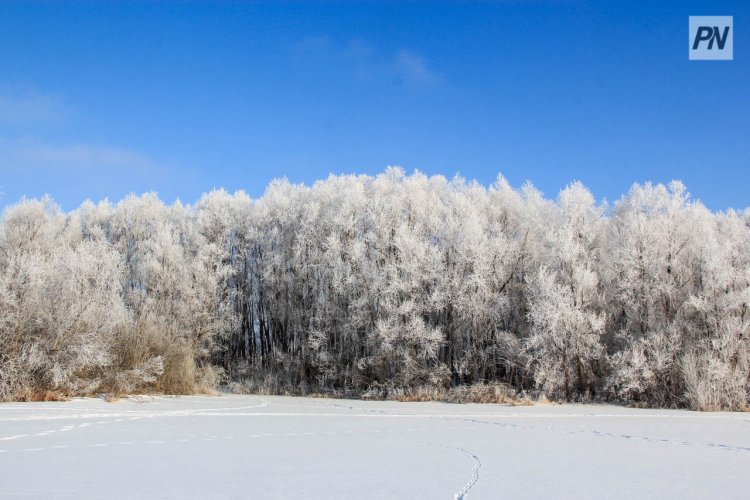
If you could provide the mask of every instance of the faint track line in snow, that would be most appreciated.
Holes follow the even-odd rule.
[[[379,433],[392,434],[406,432],[424,431],[427,429],[420,427],[415,428],[397,429],[382,431],[353,431],[349,430],[343,431],[295,432],[293,433],[285,432],[221,436],[211,435],[204,433],[200,435],[191,434],[189,439],[185,437],[163,440],[118,441],[107,443],[83,444],[75,446],[67,445],[59,445],[44,447],[16,449],[0,449],[0,453],[9,453],[55,450],[69,448],[79,449],[86,448],[98,448],[110,446],[153,445],[157,445],[173,443],[210,442],[221,440],[230,440],[267,438],[288,437],[307,437],[312,436],[316,437],[349,434],[360,434],[365,435]]]
[[[737,446],[718,443],[710,443],[687,441],[672,440],[664,438],[655,438],[644,436],[637,436],[629,434],[619,434],[594,430],[567,430],[557,429],[547,426],[539,426],[516,424],[504,422],[495,422],[471,418],[461,418],[462,421],[491,425],[498,427],[529,430],[542,430],[573,435],[590,435],[595,437],[614,438],[655,443],[686,446],[699,446],[722,449],[727,451],[750,452],[750,447]]]
[[[469,451],[462,448],[455,448],[471,457],[474,461],[474,466],[472,472],[472,477],[464,486],[460,491],[454,494],[454,500],[463,500],[467,495],[469,491],[477,482],[479,478],[479,471],[481,467],[481,462],[479,458],[474,454]]]
[[[732,419],[732,415],[666,415],[644,414],[611,414],[599,415],[575,413],[538,415],[521,413],[503,413],[499,414],[481,413],[452,414],[448,413],[389,413],[377,410],[363,409],[363,413],[339,413],[309,412],[305,413],[276,411],[272,412],[249,412],[237,411],[269,406],[265,401],[260,404],[242,407],[180,410],[164,410],[152,411],[144,410],[107,413],[100,413],[64,415],[38,416],[0,417],[0,421],[69,420],[103,418],[126,418],[130,420],[135,420],[145,418],[193,416],[225,417],[246,416],[295,416],[357,418],[432,418],[436,419],[477,418],[522,419],[590,418],[685,418]]]
[[[469,491],[475,486],[479,479],[479,473],[482,463],[479,457],[474,453],[462,447],[453,446],[422,440],[411,439],[403,437],[399,438],[391,437],[391,439],[397,439],[402,441],[411,442],[458,452],[468,457],[473,461],[473,465],[470,479],[462,486],[460,490],[452,495],[453,500],[465,500],[468,496]],[[403,429],[384,430],[367,431],[365,434],[399,434],[416,431],[425,431],[429,429],[422,427],[421,428]],[[442,431],[447,431],[456,430],[450,427]]]
[[[238,416],[253,415],[253,413],[219,413],[228,411],[235,412],[239,410],[249,410],[269,406],[265,400],[258,404],[239,407],[225,408],[204,408],[184,410],[164,410],[152,411],[144,410],[104,413],[100,412],[87,414],[83,413],[40,416],[36,415],[0,418],[0,422],[54,420],[85,420],[107,418],[112,420],[80,423],[73,427],[83,427],[127,420],[137,420],[145,418],[172,417],[209,416]]]
[[[414,440],[404,439],[404,440],[425,445],[436,447],[459,452],[471,458],[473,462],[471,477],[458,492],[454,493],[452,497],[455,500],[464,500],[468,497],[468,493],[471,489],[479,480],[479,473],[482,464],[481,461],[477,455],[461,447],[456,447],[447,445],[439,444],[421,440]]]
[[[350,410],[357,410],[365,412],[375,413],[384,415],[388,413],[385,410],[366,408],[347,405],[333,403],[328,406],[335,407],[344,408]]]
[[[28,434],[20,434],[16,435],[10,436],[0,438],[0,441],[6,441],[18,439],[29,436]]]
[[[729,451],[750,452],[750,447],[746,447],[730,445],[718,443],[708,443],[688,441],[681,441],[662,438],[654,438],[643,436],[637,436],[626,434],[620,434],[604,432],[594,430],[586,432],[598,437],[615,438],[631,440],[687,446],[702,446],[721,449]]]
[[[59,428],[46,430],[31,434],[19,434],[10,436],[0,437],[0,441],[7,441],[32,437],[41,437],[60,432],[68,432],[72,430],[88,428],[94,426],[98,426],[110,423],[120,423],[129,420],[137,420],[143,418],[149,418],[155,416],[161,416],[161,414],[155,414],[149,413],[143,416],[137,415],[127,419],[123,418],[111,419],[118,414],[102,413],[97,413],[86,415],[74,415],[66,414],[49,416],[35,419],[31,418],[7,419],[1,419],[6,421],[21,420],[25,421],[28,420],[52,420],[63,419],[67,420],[71,419],[96,418],[110,418],[110,420],[100,420],[93,422],[85,422],[77,424],[66,425]],[[256,408],[268,404],[264,401],[259,405],[254,405],[235,408],[233,409],[245,409]],[[197,411],[204,412],[206,409],[198,409]]]

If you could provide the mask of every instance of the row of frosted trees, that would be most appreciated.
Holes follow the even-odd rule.
[[[389,168],[379,176],[333,176],[310,187],[275,180],[259,200],[218,190],[207,194],[194,206],[164,205],[155,195],[131,196],[116,204],[88,202],[66,215],[48,199],[23,201],[5,210],[0,229],[0,399],[39,398],[51,393],[83,394],[145,390],[190,393],[230,380],[244,380],[266,390],[314,391],[332,388],[359,391],[375,388],[443,387],[497,381],[559,399],[603,398],[706,409],[747,407],[750,384],[750,213],[713,213],[690,199],[681,184],[636,186],[612,207],[600,206],[584,186],[573,182],[552,202],[530,186],[515,191],[501,178],[491,187]]]

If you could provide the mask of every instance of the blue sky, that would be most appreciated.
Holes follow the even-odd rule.
[[[0,206],[49,193],[65,209],[72,209],[88,198],[118,200],[130,192],[157,191],[168,203],[178,198],[189,204],[215,186],[259,196],[272,178],[285,176],[294,182],[310,183],[331,173],[378,173],[390,164],[453,177],[456,173],[489,185],[500,172],[516,187],[528,179],[551,198],[573,179],[583,181],[599,199],[617,200],[634,182],[683,180],[692,194],[714,210],[750,207],[750,46],[750,4],[740,2],[506,2],[470,4],[380,3],[271,4],[254,2],[194,3],[60,3],[2,2],[0,11]],[[688,61],[688,15],[734,15],[734,62]]]

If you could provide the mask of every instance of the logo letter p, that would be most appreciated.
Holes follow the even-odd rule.
[[[701,41],[708,41],[712,39],[713,35],[713,28],[706,26],[702,26],[698,28],[698,30],[692,47],[693,51],[697,49]]]

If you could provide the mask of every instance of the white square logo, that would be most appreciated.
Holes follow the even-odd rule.
[[[733,60],[733,16],[689,16],[689,60]]]

